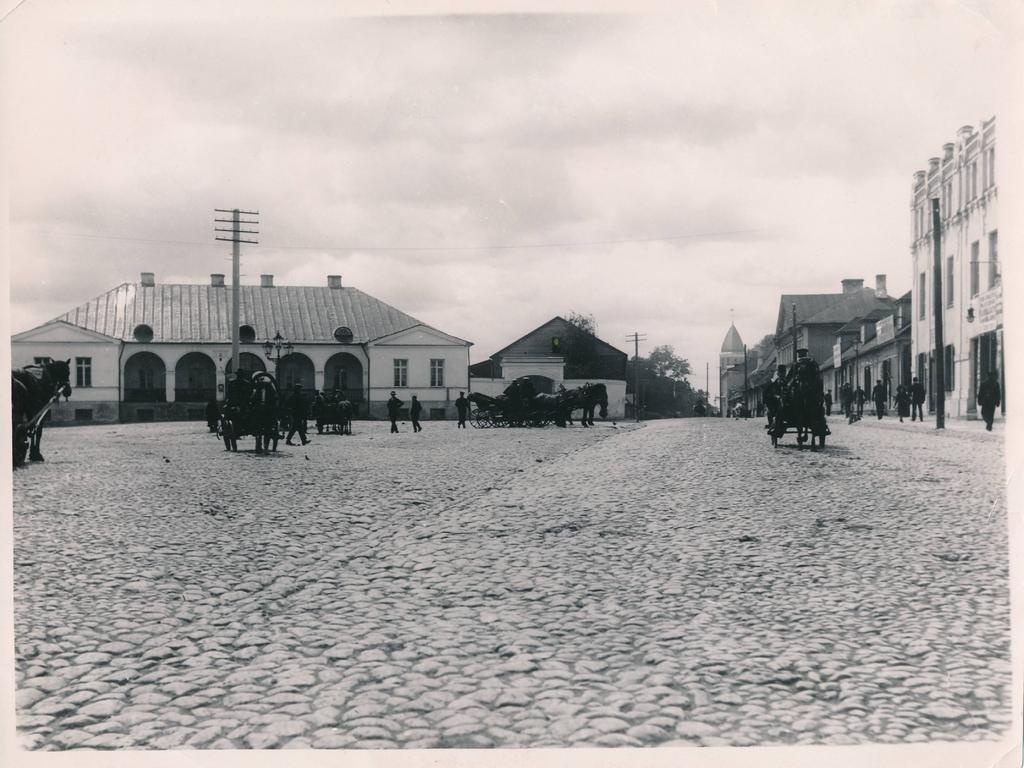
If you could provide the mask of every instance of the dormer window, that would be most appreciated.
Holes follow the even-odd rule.
[[[249,325],[243,325],[239,327],[239,339],[241,343],[256,343],[256,333],[254,328]]]
[[[334,330],[334,338],[341,343],[348,343],[352,342],[354,335],[351,329],[345,326],[340,326]]]
[[[153,329],[147,324],[140,324],[135,327],[133,334],[134,340],[144,343],[152,342],[154,335]]]

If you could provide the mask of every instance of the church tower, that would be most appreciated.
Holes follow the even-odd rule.
[[[742,367],[744,360],[744,344],[733,322],[728,330],[721,347],[720,355],[719,374],[720,378],[719,397],[720,413],[724,416],[729,407],[729,393],[738,387],[742,388],[743,374]],[[739,370],[730,372],[729,368],[739,365]]]

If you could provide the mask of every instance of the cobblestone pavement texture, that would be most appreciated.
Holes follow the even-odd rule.
[[[27,748],[271,748],[843,744],[992,739],[1010,725],[1007,531],[1001,438],[973,433],[896,432],[837,420],[825,451],[796,450],[790,435],[773,451],[758,421],[695,419],[592,429],[456,430],[452,423],[427,423],[421,434],[388,435],[386,423],[357,423],[354,437],[326,436],[273,457],[229,453],[198,424],[130,425],[50,430],[45,443],[49,460],[14,474],[16,670],[19,734]]]

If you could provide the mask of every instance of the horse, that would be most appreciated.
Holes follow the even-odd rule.
[[[592,384],[588,382],[582,386],[562,393],[562,397],[567,404],[569,415],[569,423],[572,423],[571,414],[573,410],[581,409],[583,413],[580,422],[583,427],[594,426],[594,410],[599,406],[599,414],[602,419],[607,417],[608,400],[606,387],[603,383]]]
[[[797,444],[803,444],[810,438],[813,446],[816,429],[820,431],[824,423],[825,412],[824,403],[824,387],[817,365],[811,360],[798,361],[792,372],[792,378],[788,387],[788,397],[784,409],[789,424],[797,429]],[[820,441],[824,445],[824,433]]]
[[[566,423],[570,413],[567,404],[562,396],[558,394],[551,394],[539,393],[534,396],[532,402],[536,413],[543,419],[551,419],[559,427],[566,428]]]
[[[68,400],[72,391],[70,384],[70,359],[63,361],[49,361],[41,365],[34,365],[12,371],[12,418],[13,462],[16,467],[24,463],[26,451],[31,461],[45,461],[40,449],[43,421],[51,406],[62,395]]]
[[[273,380],[268,374],[257,374],[253,379],[253,389],[250,401],[252,424],[252,432],[255,437],[255,452],[266,454],[277,450],[277,445],[280,438],[278,420],[278,392]]]
[[[347,399],[343,399],[340,393],[335,392],[320,396],[314,404],[314,416],[318,434],[322,434],[326,428],[330,432],[345,435],[351,435],[351,421],[355,408],[353,403]]]

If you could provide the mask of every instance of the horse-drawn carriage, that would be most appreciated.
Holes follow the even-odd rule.
[[[218,431],[224,442],[226,450],[236,451],[239,437],[250,436],[255,437],[255,452],[259,454],[277,450],[277,445],[283,434],[284,416],[279,388],[276,380],[271,374],[264,372],[249,373],[245,371],[239,371],[234,381],[230,382],[226,398],[221,408]]]
[[[494,397],[475,392],[468,394],[467,399],[472,407],[469,416],[470,423],[477,428],[502,427],[540,427],[555,424],[561,428],[572,422],[573,410],[583,409],[582,426],[592,426],[595,409],[599,407],[601,419],[607,417],[607,392],[604,384],[586,384],[579,388],[567,390],[562,387],[555,394],[536,393],[528,379],[524,377],[513,382],[501,395]]]
[[[70,361],[51,361],[12,371],[12,452],[13,464],[16,468],[25,462],[26,454],[31,461],[45,461],[40,450],[40,445],[44,422],[52,407],[62,395],[68,400],[72,391],[70,384]]]
[[[352,418],[355,408],[354,404],[344,397],[344,393],[340,389],[317,394],[312,407],[312,413],[316,426],[318,434],[326,432],[344,435],[351,435]]]
[[[807,355],[807,350],[797,350],[798,359],[787,375],[783,366],[779,367],[779,376],[770,383],[765,399],[768,421],[766,428],[773,446],[777,446],[779,438],[789,432],[796,433],[798,444],[802,445],[810,439],[812,448],[816,443],[823,448],[827,435],[831,434],[827,424],[824,400],[824,386],[817,363]]]

